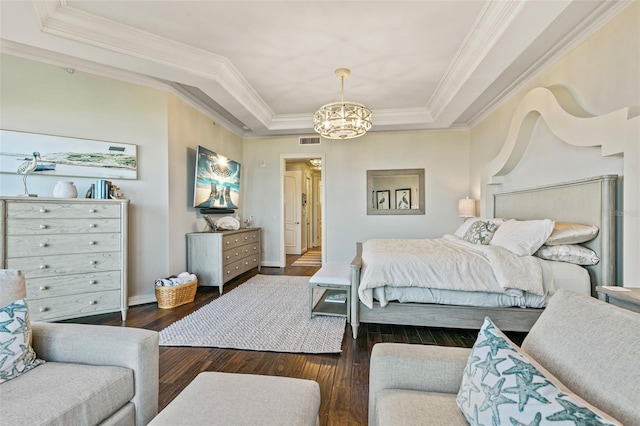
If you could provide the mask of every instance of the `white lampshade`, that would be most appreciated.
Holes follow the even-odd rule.
[[[463,199],[460,199],[458,205],[458,216],[466,218],[471,217],[476,217],[476,200],[467,198]]]

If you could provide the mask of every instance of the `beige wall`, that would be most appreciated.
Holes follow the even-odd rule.
[[[454,232],[461,222],[457,215],[457,201],[468,195],[469,144],[467,131],[428,132],[411,132],[370,133],[360,138],[344,141],[323,140],[319,146],[299,146],[297,137],[244,139],[245,190],[244,195],[245,213],[255,216],[255,225],[263,228],[264,261],[274,265],[280,262],[281,233],[280,210],[281,206],[280,155],[325,155],[323,190],[325,197],[323,224],[326,228],[326,239],[322,245],[329,261],[350,261],[355,254],[355,242],[378,237],[418,238],[437,237]],[[426,214],[413,216],[367,216],[366,211],[368,197],[366,187],[366,169],[394,169],[398,168],[425,168]],[[262,161],[266,167],[258,167]]]
[[[186,244],[185,233],[192,232],[198,232],[207,229],[206,223],[197,209],[193,208],[193,189],[195,173],[195,160],[197,145],[201,146],[237,161],[242,162],[242,142],[239,137],[172,94],[168,94],[168,170],[169,174],[168,183],[169,192],[168,207],[168,214],[170,218],[168,258],[171,271],[178,272],[186,269]],[[237,212],[241,214],[242,204]]]
[[[1,125],[2,129],[134,144],[138,147],[138,180],[114,180],[131,202],[129,210],[129,272],[130,296],[153,295],[153,279],[168,273],[169,238],[168,194],[167,94],[161,91],[76,71],[71,75],[63,68],[2,54],[0,66],[0,89]],[[42,197],[50,197],[58,176],[30,176],[28,189]],[[15,195],[22,192],[21,177],[11,173],[2,173],[0,177],[0,195]],[[72,177],[74,181],[81,197],[95,179]]]
[[[470,130],[470,174],[472,193],[477,198],[481,193],[487,202],[492,192],[584,178],[604,174],[619,174],[624,182],[625,169],[624,160],[620,155],[602,157],[599,147],[580,148],[568,145],[553,135],[542,119],[537,123],[530,143],[520,163],[505,179],[505,184],[489,188],[482,188],[481,179],[487,165],[500,151],[505,141],[514,111],[519,103],[530,90],[537,87],[561,86],[569,90],[578,103],[590,115],[600,115],[631,106],[637,116],[640,105],[640,3],[636,1],[582,43],[561,58],[521,89],[506,102]],[[627,235],[621,228],[618,249],[622,254],[623,240],[627,240],[624,254],[627,265],[637,263],[639,235]],[[620,218],[628,224],[639,221],[637,210]],[[624,202],[628,205],[638,205],[639,194],[631,194]],[[637,159],[629,166],[638,169]],[[634,247],[627,246],[633,240]],[[635,276],[635,281],[640,280],[640,276]]]

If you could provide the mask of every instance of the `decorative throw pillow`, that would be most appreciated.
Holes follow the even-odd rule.
[[[466,232],[463,239],[469,242],[476,244],[488,245],[495,233],[498,228],[497,225],[490,221],[484,221],[480,220],[473,223]]]
[[[600,260],[594,251],[585,247],[575,244],[570,244],[568,245],[553,245],[551,246],[543,245],[534,255],[546,260],[566,262],[584,266],[589,265],[596,265]]]
[[[496,245],[508,250],[517,255],[522,256],[531,256],[542,246],[552,232],[554,227],[554,221],[549,219],[520,221],[511,219],[503,223],[499,228],[491,241],[491,245]]]
[[[31,328],[29,320],[28,311],[25,299],[20,299],[0,309],[0,383],[10,380],[45,362],[36,358],[35,352],[31,346]]]
[[[547,245],[555,245],[578,244],[592,240],[598,235],[599,230],[597,226],[585,225],[575,223],[563,222],[555,222],[553,231],[544,244]]]
[[[462,382],[456,401],[470,425],[531,425],[548,424],[585,425],[618,425],[615,420],[563,389],[563,385],[553,383],[554,376],[547,376],[500,331],[487,316],[479,333],[465,368]]]
[[[455,232],[454,235],[458,236],[459,238],[463,238],[467,231],[473,224],[482,219],[475,217],[471,217],[473,218],[467,218],[458,228]]]

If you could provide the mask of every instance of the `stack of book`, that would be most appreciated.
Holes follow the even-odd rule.
[[[325,302],[332,303],[345,303],[346,301],[346,292],[341,291],[339,292],[327,292],[327,294],[325,298]]]
[[[96,199],[110,199],[110,194],[111,190],[112,182],[107,180],[102,179],[98,179],[94,184],[91,184],[91,194],[92,194],[91,198]]]

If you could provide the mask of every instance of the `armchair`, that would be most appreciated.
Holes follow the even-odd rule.
[[[46,362],[12,379],[0,384],[0,414],[3,424],[12,425],[55,424],[125,424],[141,426],[150,422],[157,413],[158,407],[159,372],[159,357],[158,332],[134,328],[107,326],[33,322],[32,326],[32,345],[38,358]],[[18,271],[0,270],[0,307],[9,304],[26,294],[24,276]]]

